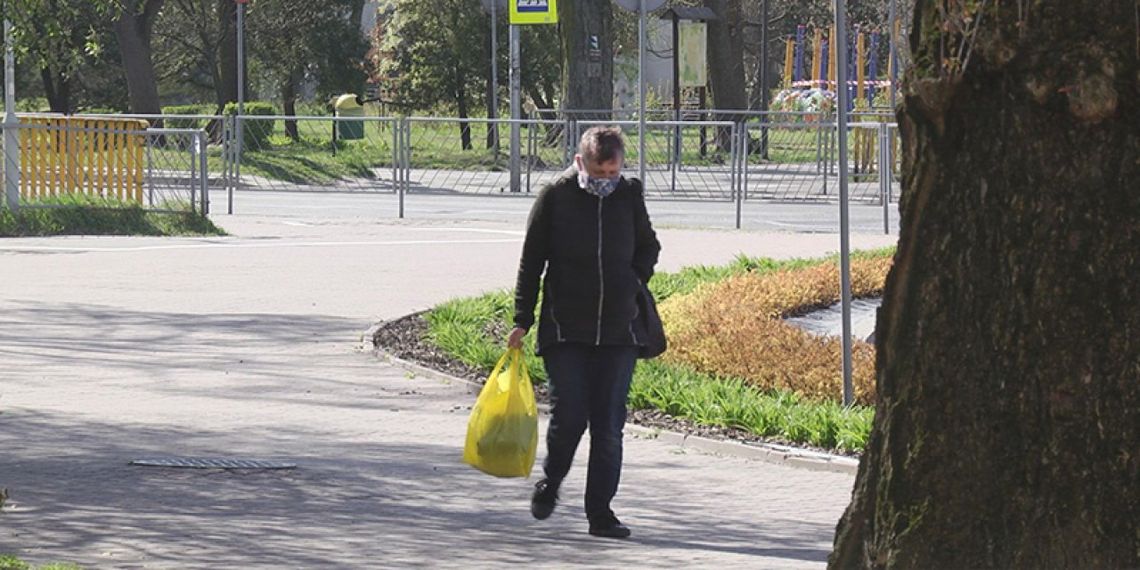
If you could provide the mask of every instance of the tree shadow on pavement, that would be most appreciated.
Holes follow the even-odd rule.
[[[589,538],[578,497],[568,496],[551,521],[533,521],[527,507],[531,482],[490,478],[461,463],[463,422],[451,404],[473,400],[467,388],[388,377],[395,388],[383,393],[376,362],[335,352],[314,369],[294,369],[278,358],[292,346],[318,342],[349,346],[359,324],[342,318],[300,315],[202,315],[120,310],[97,306],[11,303],[0,316],[0,354],[6,376],[0,390],[0,482],[13,496],[1,517],[0,550],[35,562],[66,560],[94,567],[170,566],[177,567],[485,567],[519,563],[552,567],[735,566],[761,568],[813,565],[826,560],[835,525],[794,519],[790,514],[766,516],[757,501],[733,503],[749,492],[686,480],[683,463],[629,456],[626,471],[656,477],[624,487],[620,500],[625,518],[636,534],[626,542]],[[240,457],[288,460],[300,466],[290,471],[189,470],[130,466],[130,460],[155,456]],[[6,395],[34,394],[42,405],[13,407]],[[174,408],[188,398],[202,403],[201,412],[182,413]],[[255,415],[248,424],[218,420],[217,414]],[[115,405],[100,410],[67,403],[70,398],[89,406]],[[360,395],[374,378],[376,394]]]

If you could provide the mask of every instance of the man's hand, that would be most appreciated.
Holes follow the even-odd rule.
[[[521,349],[523,339],[528,331],[525,329],[516,327],[510,333],[507,340],[507,347],[513,349]]]

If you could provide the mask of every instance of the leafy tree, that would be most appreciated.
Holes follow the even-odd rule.
[[[359,28],[359,17],[355,0],[313,0],[303,3],[287,0],[261,0],[250,10],[248,31],[252,53],[256,55],[260,68],[278,88],[286,115],[295,115],[301,82],[307,78],[316,82],[320,99],[337,93],[359,92],[364,83],[364,59],[368,46]],[[297,138],[296,121],[288,121],[286,125],[290,137]]]
[[[14,46],[22,63],[39,70],[44,90],[52,112],[69,113],[75,109],[74,91],[78,88],[81,68],[99,59],[108,40],[109,23],[116,13],[118,5],[111,0],[7,0],[7,14],[14,26]]]
[[[457,112],[460,120],[469,118],[471,110],[479,102],[490,66],[485,50],[476,46],[490,45],[489,21],[483,12],[479,0],[448,0],[430,3],[417,0],[397,0],[386,38],[386,48],[393,55],[382,67],[395,79],[395,90],[404,102],[414,102],[417,107],[443,107]],[[469,123],[460,122],[462,146],[465,150],[473,148]]]

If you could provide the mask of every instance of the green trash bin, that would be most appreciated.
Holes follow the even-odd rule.
[[[360,103],[357,95],[353,94],[345,94],[338,97],[334,104],[337,117],[364,117],[364,108]],[[359,140],[364,138],[364,121],[337,121],[337,135],[339,140]]]

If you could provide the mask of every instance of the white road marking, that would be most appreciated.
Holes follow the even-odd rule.
[[[386,246],[435,245],[466,245],[519,243],[521,239],[514,238],[508,239],[497,239],[455,240],[409,240],[387,241],[348,241],[314,242],[242,243],[201,243],[124,247],[85,247],[0,245],[0,251],[15,252],[63,252],[86,253],[105,253],[200,249],[224,249],[289,248],[293,247],[306,248],[334,247]]]

